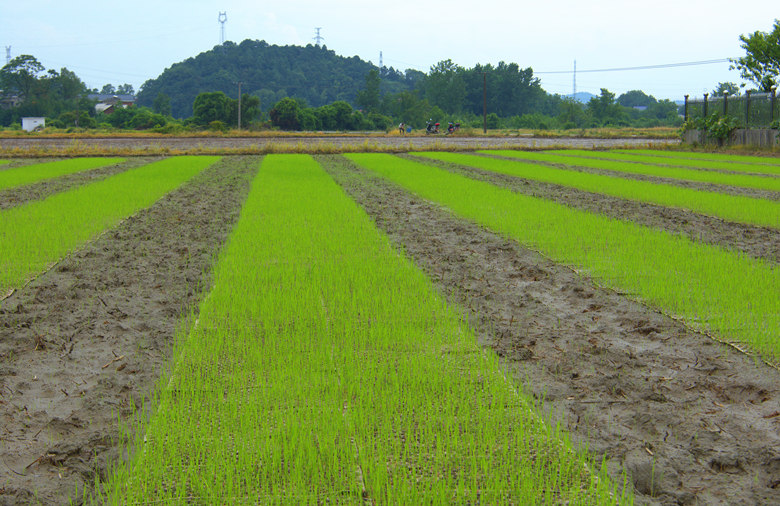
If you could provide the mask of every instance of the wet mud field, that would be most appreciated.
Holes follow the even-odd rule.
[[[612,475],[634,489],[639,504],[780,504],[780,373],[757,360],[692,331],[680,323],[612,291],[597,288],[590,279],[452,214],[360,169],[339,155],[317,157],[321,164],[401,250],[428,274],[441,292],[467,312],[483,346],[495,350],[518,383],[541,402],[549,419],[562,425],[577,443],[607,457]],[[104,477],[113,461],[123,457],[117,416],[132,417],[168,365],[177,327],[185,314],[194,309],[210,282],[210,266],[233,226],[261,157],[226,157],[179,188],[74,253],[2,302],[0,321],[0,504],[60,504],[81,501],[84,486]],[[455,165],[446,169],[592,211],[619,214],[649,226],[673,230],[777,262],[777,235],[688,213],[635,205],[614,199],[599,201],[590,194],[489,174]],[[0,210],[11,194],[0,192]]]

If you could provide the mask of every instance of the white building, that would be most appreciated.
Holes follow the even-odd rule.
[[[37,129],[43,129],[45,126],[45,117],[22,117],[22,129],[26,131],[31,132]]]

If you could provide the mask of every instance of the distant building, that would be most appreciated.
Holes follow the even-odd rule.
[[[22,129],[28,132],[31,132],[45,127],[45,117],[22,117]]]
[[[135,95],[122,95],[100,94],[90,94],[86,97],[91,100],[96,100],[95,111],[98,113],[110,114],[114,112],[117,107],[126,108],[134,105],[136,100]]]
[[[22,98],[15,94],[11,95],[5,95],[1,89],[0,91],[0,108],[5,109],[9,109],[14,108],[18,106],[22,103]]]

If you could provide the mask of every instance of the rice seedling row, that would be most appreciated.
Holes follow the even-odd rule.
[[[376,224],[424,270],[446,296],[469,310],[480,340],[503,358],[525,390],[543,398],[546,411],[561,414],[561,423],[571,434],[607,455],[616,477],[623,465],[636,488],[638,504],[662,497],[668,502],[778,503],[779,491],[771,488],[775,472],[763,456],[765,449],[780,445],[775,425],[763,417],[775,412],[780,395],[765,395],[777,382],[778,374],[747,356],[731,350],[687,329],[683,324],[611,291],[598,288],[588,279],[472,222],[449,213],[445,207],[423,199],[341,157],[321,157],[321,162],[339,183],[365,208]],[[742,470],[718,468],[722,454],[740,459]],[[714,435],[701,427],[704,419],[708,428],[720,431]],[[740,434],[740,438],[718,437],[725,434]]]
[[[636,174],[687,181],[706,183],[744,188],[748,188],[780,192],[780,179],[776,178],[716,172],[682,168],[669,167],[644,163],[628,163],[624,162],[598,159],[587,156],[566,155],[543,152],[538,152],[507,150],[486,150],[481,152],[501,156],[516,158],[550,164],[558,164],[631,174]]]
[[[447,206],[453,212],[508,236],[559,261],[584,269],[600,282],[670,313],[685,318],[690,325],[713,333],[723,339],[745,343],[771,360],[777,360],[780,354],[776,331],[780,326],[780,300],[767,294],[780,293],[780,274],[775,265],[712,246],[698,244],[679,236],[584,212],[461,177],[436,168],[387,155],[351,154],[346,156],[360,165],[374,171],[421,196]]]
[[[750,164],[760,166],[752,171],[764,170],[768,173],[776,174],[775,169],[770,167],[780,165],[780,158],[773,156],[762,156],[736,155],[720,153],[713,153],[686,151],[657,150],[653,149],[616,149],[611,152],[627,154],[644,155],[662,158],[668,158],[688,160],[695,160],[733,163],[737,165],[746,165]],[[724,167],[729,167],[732,165],[724,165]]]
[[[776,228],[780,228],[780,202],[714,193],[678,187],[673,185],[646,182],[551,167],[545,165],[453,153],[434,152],[430,153],[419,153],[418,156],[469,166],[522,178],[540,181],[580,189],[586,191],[657,204],[669,207],[682,208],[732,221]]]
[[[563,434],[541,421],[529,400],[518,393],[504,377],[493,356],[482,353],[461,314],[442,300],[425,276],[391,246],[366,216],[309,156],[268,156],[262,165],[238,223],[216,266],[215,286],[201,306],[197,325],[180,339],[175,367],[159,393],[158,407],[130,464],[117,470],[104,498],[126,504],[176,500],[223,503],[289,502],[404,503],[414,502],[613,503],[620,500],[609,481],[583,456],[573,451]]]
[[[16,187],[48,179],[60,177],[65,175],[120,163],[125,159],[117,158],[74,158],[64,160],[26,165],[7,169],[0,172],[0,190]]]
[[[113,227],[121,220],[152,203],[217,160],[217,157],[182,157],[168,159],[143,166],[117,175],[104,180],[52,196],[42,201],[32,202],[22,206],[0,211],[0,295],[21,285],[74,248],[106,229]]]
[[[703,160],[692,160],[681,158],[665,159],[654,156],[607,151],[577,150],[555,150],[550,153],[608,160],[634,162],[653,165],[659,165],[690,168],[717,171],[746,173],[758,177],[780,175],[780,166],[752,164],[733,162],[722,162]]]

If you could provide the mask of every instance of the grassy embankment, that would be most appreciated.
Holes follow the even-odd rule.
[[[514,193],[509,190],[466,178],[431,166],[381,154],[351,154],[348,158],[423,197],[446,206],[453,212],[507,236],[558,261],[584,270],[601,284],[624,292],[666,312],[683,318],[690,326],[714,333],[717,338],[746,344],[772,362],[780,359],[780,343],[776,332],[780,325],[780,299],[774,295],[780,292],[780,272],[774,264],[717,247],[698,243],[677,235],[573,209],[545,200]]]

